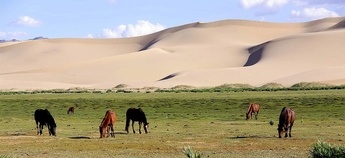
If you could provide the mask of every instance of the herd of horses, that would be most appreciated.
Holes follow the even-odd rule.
[[[285,132],[285,137],[291,137],[291,133],[292,127],[294,123],[295,119],[295,113],[293,109],[285,107],[282,108],[279,118],[279,122],[277,130],[278,130],[278,135],[280,139]],[[256,121],[258,119],[258,115],[260,110],[260,105],[256,103],[250,103],[250,104],[246,113],[246,120],[250,119],[252,118],[252,114],[254,113]]]
[[[37,131],[37,135],[42,135],[43,126],[47,126],[50,136],[56,136],[56,125],[55,121],[53,117],[47,109],[38,109],[34,112],[34,116],[36,124]],[[139,126],[139,132],[141,135],[141,126],[143,125],[144,130],[147,135],[148,131],[148,124],[146,116],[144,112],[141,108],[129,108],[126,112],[126,122],[125,129],[128,135],[129,131],[130,120],[132,123],[132,127],[133,133],[136,133],[134,129],[134,122],[138,122]],[[278,131],[279,139],[285,132],[285,137],[291,137],[291,132],[295,119],[295,112],[290,108],[284,107],[281,111],[279,118]],[[107,110],[105,115],[99,127],[100,138],[105,138],[105,135],[115,137],[114,124],[117,118],[115,112],[111,110]],[[252,114],[254,114],[256,120],[258,119],[258,115],[260,110],[260,105],[256,103],[250,103],[248,109],[246,113],[246,120],[252,119]],[[67,110],[67,114],[74,114],[75,107],[71,107]]]
[[[56,136],[56,126],[57,128],[55,121],[53,117],[47,109],[37,109],[34,113],[34,117],[36,124],[37,131],[37,135],[42,135],[43,127],[47,126],[49,133],[50,136]],[[148,128],[149,122],[148,124],[146,116],[144,112],[141,108],[129,108],[126,113],[126,123],[125,130],[129,133],[128,129],[129,127],[130,122],[132,119],[132,127],[133,133],[135,133],[134,126],[134,122],[138,122],[139,126],[139,132],[141,135],[141,127],[143,124],[146,135],[148,132]],[[114,126],[114,124],[117,118],[115,112],[111,110],[107,110],[104,117],[101,122],[100,126],[99,127],[100,138],[105,138],[106,133],[108,138],[109,136],[114,137],[115,137]],[[67,110],[67,114],[74,114],[75,107],[71,107]]]

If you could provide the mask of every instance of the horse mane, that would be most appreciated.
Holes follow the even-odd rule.
[[[49,113],[48,109],[43,110],[46,111],[47,117],[47,123],[54,127],[57,127],[54,119],[50,112]]]
[[[283,107],[281,111],[280,117],[279,118],[279,122],[278,126],[280,127],[284,126],[284,124],[287,119],[286,117],[288,117],[287,114],[284,114],[287,109],[286,107]]]
[[[108,119],[110,117],[110,113],[113,112],[109,110],[107,111],[106,111],[105,115],[100,125],[100,127],[102,127],[104,123],[104,121]]]

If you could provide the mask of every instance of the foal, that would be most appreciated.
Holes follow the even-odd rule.
[[[251,119],[252,117],[253,112],[255,116],[256,121],[257,119],[260,108],[260,105],[256,103],[250,103],[250,104],[247,111],[246,116],[246,120]]]

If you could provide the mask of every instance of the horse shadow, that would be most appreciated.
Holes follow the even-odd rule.
[[[228,137],[228,139],[243,139],[258,138],[275,138],[275,136],[266,136],[252,135],[239,135],[241,136]]]
[[[67,138],[71,139],[93,139],[91,137],[85,136],[72,136]],[[127,135],[127,132],[117,131],[119,132],[114,132],[116,136],[117,135]]]

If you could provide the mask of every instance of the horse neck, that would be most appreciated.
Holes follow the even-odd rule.
[[[56,124],[54,118],[50,115],[49,114],[47,121],[48,124],[54,127],[56,127]]]
[[[148,123],[146,118],[145,115],[143,121],[144,125],[147,125]]]
[[[147,120],[146,116],[144,112],[141,112],[142,120],[142,122],[146,125],[147,124]]]
[[[103,126],[108,124],[108,120],[110,119],[106,119],[109,117],[107,116],[105,116],[102,121],[100,125],[100,126],[104,128],[106,126]]]

